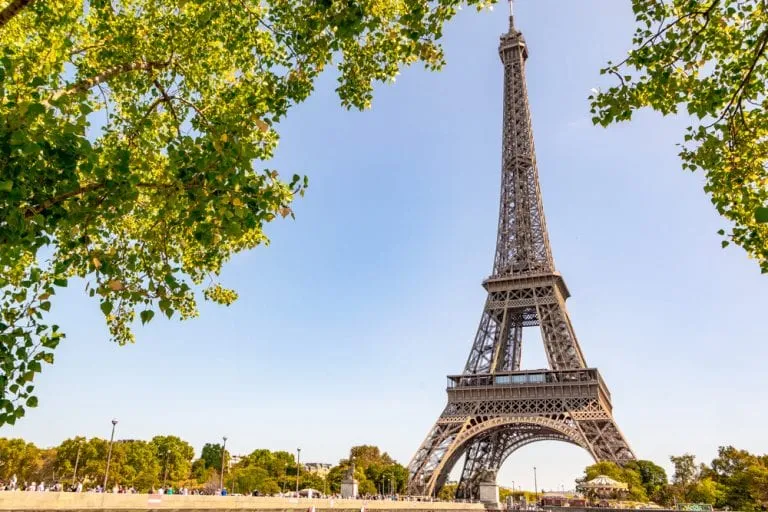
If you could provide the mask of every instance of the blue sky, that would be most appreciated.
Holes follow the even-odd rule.
[[[281,143],[274,167],[311,176],[308,195],[295,204],[296,218],[270,225],[271,245],[237,256],[225,269],[223,281],[238,288],[241,298],[232,308],[204,305],[199,319],[183,323],[158,320],[137,331],[137,344],[123,348],[109,343],[99,307],[74,286],[59,296],[57,319],[69,336],[37,382],[41,406],[0,436],[20,436],[47,447],[75,434],[108,437],[112,417],[119,419],[117,438],[145,438],[164,433],[179,434],[197,448],[226,436],[235,454],[258,448],[301,450],[303,461],[337,462],[353,444],[376,444],[406,464],[445,405],[445,375],[461,372],[486,298],[480,283],[491,271],[498,208],[502,70],[497,53],[498,36],[506,29],[506,7],[498,6],[493,12],[465,9],[444,33],[448,67],[436,74],[417,67],[403,71],[396,84],[378,87],[372,110],[363,113],[342,111],[333,93],[334,76],[325,76],[311,100],[295,109],[281,128]],[[543,195],[556,263],[573,294],[568,307],[588,363],[599,368],[612,392],[616,419],[638,456],[668,466],[668,455],[689,452],[708,462],[722,443],[768,453],[766,396],[768,348],[765,316],[768,288],[756,265],[738,247],[722,250],[715,231],[725,226],[702,191],[702,177],[681,170],[675,144],[681,140],[686,121],[643,112],[630,124],[603,129],[591,126],[586,97],[600,82],[599,67],[628,50],[634,24],[629,3],[610,0],[527,0],[516,6],[516,18],[529,43],[528,80]],[[552,441],[526,446],[507,460],[499,483],[533,488],[533,465],[537,466],[540,489],[569,488],[591,459],[581,448]],[[537,333],[524,339],[523,366],[537,369],[546,363]]]

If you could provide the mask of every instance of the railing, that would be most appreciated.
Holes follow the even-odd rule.
[[[448,389],[463,387],[512,386],[540,385],[545,384],[585,383],[594,382],[598,383],[605,393],[609,395],[606,387],[597,369],[590,368],[586,369],[566,370],[555,371],[551,370],[542,370],[509,372],[490,374],[471,374],[448,376]]]

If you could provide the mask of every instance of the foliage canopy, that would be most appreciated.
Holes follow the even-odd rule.
[[[763,510],[768,506],[768,455],[757,455],[729,446],[721,446],[718,450],[718,456],[709,464],[698,464],[694,455],[686,454],[669,457],[674,469],[670,484],[663,468],[649,461],[632,461],[621,467],[611,462],[600,462],[586,468],[584,481],[601,474],[629,484],[629,498],[641,501],[651,500],[660,505],[669,507],[678,504],[688,503],[709,504],[719,509],[750,511]]]
[[[744,248],[750,256],[758,261],[762,272],[768,272],[768,94],[768,6],[764,0],[632,0],[637,26],[629,55],[619,63],[610,62],[601,72],[615,77],[617,84],[591,97],[594,123],[605,126],[630,119],[637,109],[649,107],[665,115],[686,112],[692,121],[684,136],[680,155],[685,169],[702,171],[706,178],[705,189],[718,212],[732,223],[730,233],[722,230],[718,233],[728,238],[722,241],[723,248],[732,241]]]
[[[429,69],[441,68],[444,58],[438,42],[444,25],[463,3],[481,7],[483,0],[237,0],[222,2],[135,0],[5,0],[0,3],[0,424],[13,423],[37,403],[32,382],[44,363],[50,363],[63,333],[47,320],[57,289],[75,278],[100,305],[113,340],[121,344],[134,341],[133,325],[150,322],[157,312],[186,319],[197,315],[198,296],[227,305],[238,296],[218,283],[217,274],[232,254],[269,242],[263,231],[265,223],[292,214],[290,203],[306,189],[307,179],[297,175],[285,178],[262,163],[272,157],[278,141],[277,125],[294,105],[309,97],[319,73],[334,65],[338,73],[337,93],[344,108],[368,108],[375,83],[393,80],[401,67],[420,61]]]

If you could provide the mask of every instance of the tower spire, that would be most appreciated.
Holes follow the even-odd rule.
[[[512,15],[510,15],[510,31],[500,37],[499,53],[504,73],[501,192],[497,243],[492,278],[531,274],[551,273],[555,270],[547,231],[539,185],[529,103],[525,77],[525,62],[528,57],[528,48],[522,33],[513,26]]]
[[[509,32],[513,32],[514,28],[514,0],[508,0],[509,8]]]

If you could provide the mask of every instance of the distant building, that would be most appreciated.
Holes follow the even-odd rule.
[[[315,474],[321,477],[326,477],[332,468],[332,464],[313,462],[303,464],[305,470],[311,474]]]
[[[540,501],[542,506],[554,506],[561,507],[565,506],[568,501],[568,497],[563,493],[549,492],[543,494]]]

